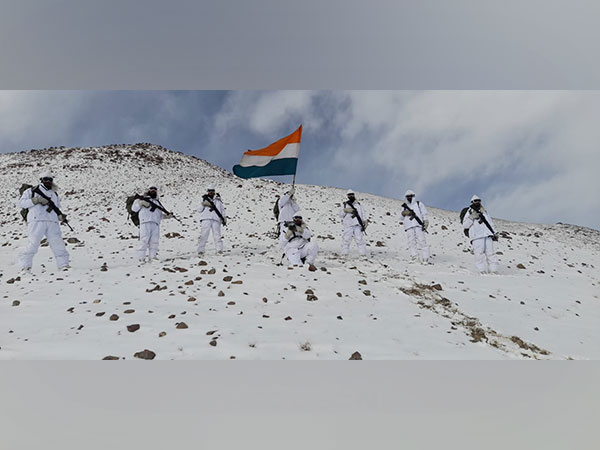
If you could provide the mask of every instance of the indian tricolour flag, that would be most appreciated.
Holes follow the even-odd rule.
[[[302,124],[298,129],[291,134],[262,149],[256,150],[250,150],[245,152],[239,165],[233,167],[234,174],[242,178],[251,178],[264,176],[285,175],[295,175],[300,147],[302,128]]]

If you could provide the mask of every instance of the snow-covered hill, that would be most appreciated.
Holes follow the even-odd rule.
[[[359,261],[354,247],[349,261],[338,259],[341,225],[337,212],[346,190],[319,186],[297,186],[297,198],[321,248],[317,272],[277,265],[281,256],[272,234],[275,224],[271,214],[274,196],[286,187],[270,180],[242,180],[204,161],[149,144],[85,148],[59,148],[0,155],[0,359],[101,359],[108,356],[128,359],[148,348],[160,359],[345,359],[358,351],[363,359],[573,359],[600,358],[600,232],[571,225],[533,225],[496,220],[505,237],[496,245],[501,263],[499,276],[478,276],[458,221],[458,213],[431,208],[429,236],[434,265],[409,264],[404,232],[399,223],[401,208],[397,200],[358,193],[358,197],[369,210],[372,222],[367,233],[369,260]],[[68,273],[57,272],[50,248],[42,247],[34,261],[34,276],[19,278],[16,256],[26,241],[26,228],[15,205],[21,183],[35,183],[39,172],[49,166],[55,171],[64,208],[75,231],[62,227],[74,268]],[[147,186],[150,179],[163,185],[162,200],[183,222],[163,221],[159,262],[138,268],[132,251],[137,245],[137,230],[127,219],[124,205],[126,196]],[[215,183],[223,198],[230,220],[224,231],[226,253],[217,256],[209,240],[208,252],[201,261],[195,254],[199,229],[195,208],[208,183]]]

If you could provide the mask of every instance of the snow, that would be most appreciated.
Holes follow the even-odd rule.
[[[579,226],[514,223],[493,218],[506,237],[497,242],[501,274],[478,276],[456,213],[430,207],[429,241],[434,265],[409,263],[399,201],[357,192],[371,219],[367,238],[369,259],[360,260],[354,243],[348,260],[338,258],[342,230],[337,211],[347,189],[298,185],[295,194],[320,248],[317,272],[277,265],[281,255],[272,234],[276,223],[271,214],[275,194],[282,194],[287,186],[266,179],[243,180],[202,160],[146,143],[92,148],[57,148],[0,155],[0,286],[0,359],[101,359],[109,355],[127,359],[146,348],[156,353],[156,359],[347,359],[356,351],[365,359],[600,359],[600,277],[600,232]],[[75,231],[62,227],[64,239],[75,238],[80,242],[66,244],[72,259],[70,272],[57,272],[50,248],[42,247],[34,259],[33,275],[19,277],[17,254],[26,241],[26,228],[15,205],[21,183],[36,183],[38,173],[49,166],[55,171],[63,208]],[[162,221],[159,261],[139,267],[136,262],[137,228],[126,220],[125,197],[143,190],[151,179],[162,185],[162,203],[182,219]],[[217,256],[211,239],[202,260],[195,255],[199,228],[196,207],[208,183],[217,185],[230,218],[224,232],[225,253]],[[136,332],[126,330],[132,323],[141,325]],[[318,300],[306,301],[311,289]],[[188,328],[176,328],[183,321]]]

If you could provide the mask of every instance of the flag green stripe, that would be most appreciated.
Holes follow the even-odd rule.
[[[280,159],[275,159],[265,166],[252,166],[244,167],[240,165],[233,166],[233,173],[241,178],[252,178],[266,176],[291,175],[295,175],[298,159],[296,158],[284,158]]]

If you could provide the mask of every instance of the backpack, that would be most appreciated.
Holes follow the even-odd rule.
[[[278,220],[280,211],[279,210],[279,197],[277,197],[273,209],[273,213],[276,220]]]
[[[138,212],[136,212],[132,211],[132,207],[135,200],[136,200],[137,194],[133,194],[135,195],[129,196],[127,197],[126,202],[126,209],[128,213],[128,218],[130,218],[134,225],[138,227],[139,227],[140,222],[139,221],[139,216]]]
[[[33,186],[28,184],[22,184],[20,188],[19,189],[19,193],[21,197],[25,191],[31,188],[33,188]],[[20,214],[25,222],[27,219],[29,209],[27,208],[22,208],[20,212]]]
[[[468,211],[470,207],[470,206],[463,208],[460,213],[460,222],[463,223],[464,217]]]

